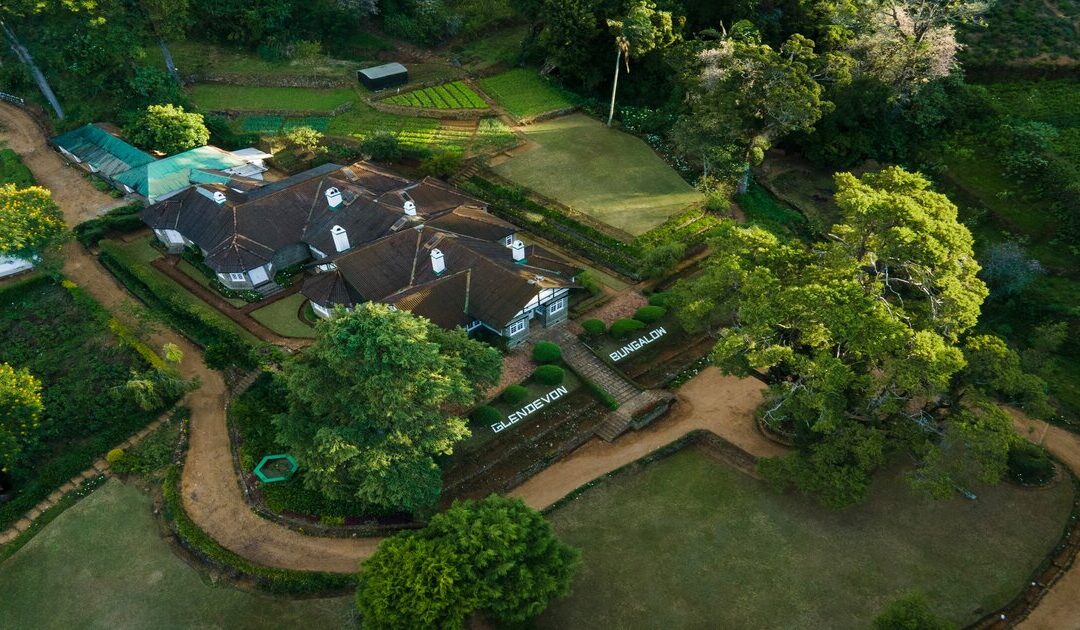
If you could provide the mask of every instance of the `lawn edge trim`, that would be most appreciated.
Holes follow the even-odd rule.
[[[72,490],[64,494],[56,503],[45,510],[36,518],[32,520],[27,529],[20,533],[12,540],[0,547],[0,565],[12,557],[46,526],[68,509],[93,492],[107,481],[108,477],[103,474],[84,481]]]

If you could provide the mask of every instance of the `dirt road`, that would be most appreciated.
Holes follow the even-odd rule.
[[[82,177],[83,173],[78,168],[70,166],[46,143],[41,130],[29,115],[12,105],[0,101],[0,119],[4,123],[0,133],[0,143],[14,150],[33,173],[39,184],[49,189],[54,199],[63,210],[69,227],[95,217],[109,209],[126,204],[124,200],[114,198],[95,189]]]
[[[1080,562],[1074,562],[1068,571],[1043,598],[1032,612],[1017,626],[1025,630],[1073,630],[1080,629]],[[1014,424],[1021,435],[1034,442],[1043,445],[1059,460],[1071,468],[1074,474],[1080,475],[1080,437],[1068,431],[1039,420],[1035,420],[1014,412]]]

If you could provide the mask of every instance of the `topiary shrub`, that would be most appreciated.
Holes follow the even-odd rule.
[[[496,409],[490,406],[485,405],[479,407],[474,410],[471,416],[473,421],[478,424],[485,425],[491,425],[502,421],[504,416]]]
[[[663,307],[650,305],[639,308],[635,313],[634,318],[635,319],[644,323],[653,323],[658,321],[666,314],[667,309]]]
[[[1026,441],[1019,441],[1010,447],[1007,462],[1009,477],[1015,482],[1026,485],[1041,485],[1047,483],[1054,477],[1055,467],[1046,450],[1039,446]]]
[[[581,323],[582,327],[587,334],[593,337],[597,337],[604,334],[607,330],[606,324],[602,321],[598,319],[590,319],[584,321]]]
[[[535,370],[533,374],[534,378],[539,382],[548,385],[558,385],[563,383],[565,376],[565,372],[561,367],[553,365],[542,365]]]
[[[532,356],[535,362],[542,364],[558,363],[561,359],[561,349],[557,344],[546,341],[540,341],[534,346]]]
[[[110,465],[115,464],[123,459],[125,455],[124,449],[120,448],[114,448],[107,452],[106,459]]]
[[[651,306],[655,306],[669,308],[671,304],[672,294],[668,292],[657,292],[652,294],[648,298],[648,304]]]
[[[516,405],[524,401],[528,394],[527,388],[521,385],[515,384],[508,387],[503,391],[500,397],[506,403],[512,405]]]
[[[632,332],[643,329],[645,325],[642,321],[635,319],[621,319],[616,321],[611,325],[610,334],[617,339],[624,339]]]

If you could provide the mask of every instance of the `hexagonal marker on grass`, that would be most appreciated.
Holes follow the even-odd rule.
[[[294,458],[288,454],[276,454],[264,456],[254,470],[254,474],[265,483],[272,483],[285,481],[291,478],[298,468],[298,464]]]

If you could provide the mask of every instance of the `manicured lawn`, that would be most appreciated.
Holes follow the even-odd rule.
[[[640,139],[607,127],[600,122],[579,113],[526,127],[526,135],[539,146],[493,167],[495,172],[521,185],[634,235],[641,234],[662,223],[669,217],[700,201],[702,197]]]
[[[939,503],[912,495],[897,473],[885,474],[875,482],[870,504],[842,511],[831,511],[802,496],[774,493],[766,485],[718,461],[694,447],[633,473],[624,474],[588,491],[549,516],[562,539],[583,549],[583,567],[569,598],[553,603],[537,625],[552,628],[867,628],[882,608],[902,594],[920,590],[939,614],[962,626],[1010,601],[1060,537],[1073,497],[1072,484],[1066,481],[1045,490],[1028,490],[1009,485],[976,488],[978,501],[959,498]]]
[[[0,294],[0,360],[17,369],[25,368],[41,381],[44,408],[37,429],[32,431],[21,458],[9,470],[15,494],[10,501],[0,504],[0,531],[8,527],[54,490],[90,466],[108,450],[151,422],[162,410],[142,411],[122,389],[133,371],[149,370],[149,364],[127,343],[123,342],[110,328],[109,313],[80,290],[65,288],[44,277],[35,277],[4,288]]]
[[[244,111],[276,110],[328,112],[356,98],[356,92],[350,88],[324,89],[277,87],[257,87],[216,84],[197,84],[190,89],[191,100],[201,109],[207,111],[229,110]]]
[[[466,84],[460,80],[454,82],[411,91],[387,98],[385,102],[408,107],[442,109],[487,109],[487,103]]]
[[[287,337],[314,338],[314,328],[299,320],[298,313],[300,308],[306,300],[301,294],[297,293],[285,298],[281,299],[265,307],[256,310],[251,313],[252,317],[278,334]]]
[[[574,106],[573,95],[543,79],[535,69],[517,68],[507,72],[479,80],[480,87],[511,115],[519,119],[532,117],[540,114]]]
[[[241,591],[228,585],[212,583],[181,559],[166,543],[152,515],[152,500],[140,490],[113,479],[59,516],[0,567],[3,626],[14,628],[346,628],[351,606],[351,597],[291,600]]]

